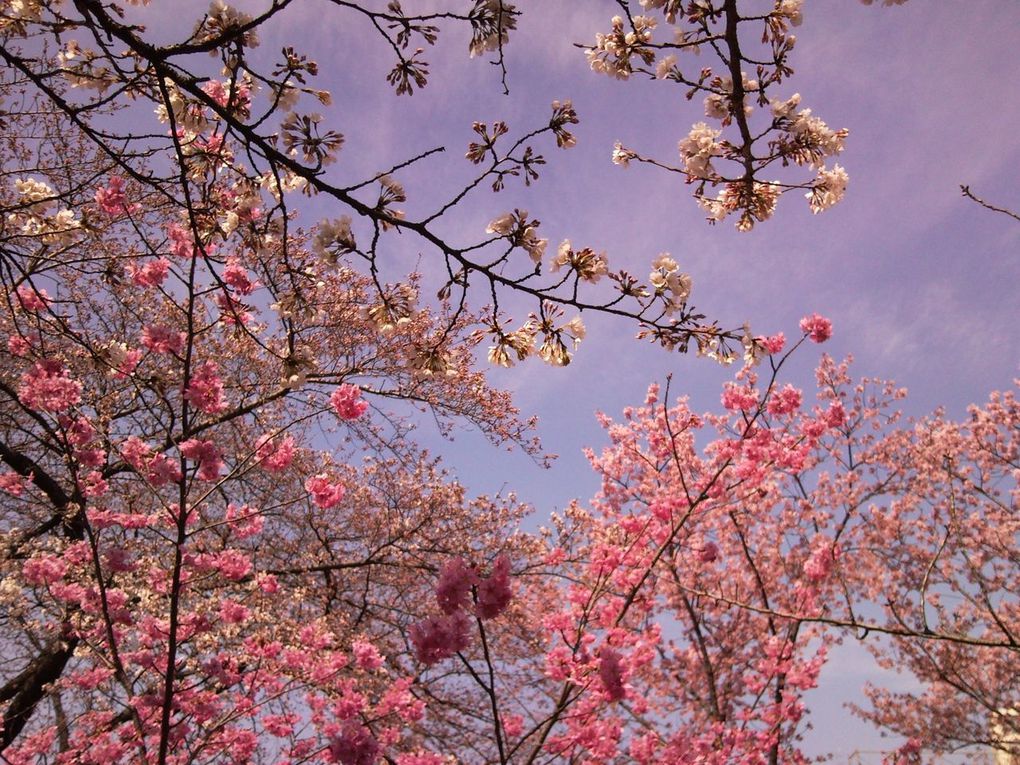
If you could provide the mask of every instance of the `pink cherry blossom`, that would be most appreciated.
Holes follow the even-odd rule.
[[[338,505],[342,500],[345,494],[345,488],[343,484],[332,482],[327,474],[319,474],[308,479],[305,483],[305,488],[311,495],[314,503],[321,509],[329,509]]]
[[[24,477],[12,472],[4,472],[0,474],[0,489],[14,496],[21,497],[28,482]]]
[[[471,601],[471,587],[479,581],[476,572],[460,558],[455,558],[448,561],[442,568],[435,592],[438,604],[444,613],[451,614],[460,609],[468,608]]]
[[[18,301],[22,309],[29,312],[38,312],[46,309],[50,302],[50,298],[46,290],[37,288],[29,284],[24,284],[17,289]]]
[[[330,399],[333,408],[340,420],[351,421],[356,420],[363,416],[368,408],[368,403],[361,399],[361,389],[354,385],[344,383],[337,387],[333,392]]]
[[[287,469],[293,461],[295,454],[295,439],[291,436],[286,436],[278,444],[271,436],[265,435],[260,438],[256,450],[256,460],[262,468],[270,472],[279,472]]]
[[[328,750],[331,760],[345,765],[376,765],[379,749],[379,744],[368,728],[354,720],[348,720],[344,724],[340,732],[330,740]]]
[[[81,401],[82,384],[71,378],[61,362],[54,360],[46,360],[35,363],[30,370],[22,375],[18,395],[22,403],[31,408],[43,411],[59,412],[69,409]]]
[[[198,477],[203,480],[212,481],[217,479],[224,464],[219,450],[211,440],[203,440],[192,438],[179,444],[180,453],[188,459],[199,463]]]
[[[128,264],[127,271],[134,284],[141,287],[157,287],[163,284],[169,272],[170,262],[164,257],[159,257],[140,265],[133,262]]]
[[[114,216],[126,213],[132,213],[140,209],[140,205],[136,203],[129,204],[123,188],[123,179],[116,176],[111,176],[106,187],[100,187],[95,194],[95,201],[106,215]]]
[[[418,661],[424,664],[433,664],[450,657],[467,648],[470,643],[470,619],[464,611],[460,610],[448,615],[430,617],[410,627],[409,635]]]
[[[599,654],[598,674],[608,699],[613,702],[625,699],[626,693],[623,682],[623,667],[620,654],[616,650],[604,645]]]
[[[184,347],[186,336],[183,332],[164,326],[150,325],[144,327],[141,340],[142,345],[154,353],[163,354],[179,354]]]
[[[510,577],[510,561],[505,555],[501,555],[495,561],[490,576],[479,581],[477,588],[477,600],[474,612],[482,619],[491,619],[502,613],[508,606],[513,596]]]
[[[210,361],[203,364],[194,370],[187,388],[184,393],[184,398],[202,412],[209,414],[217,414],[226,410],[228,405],[224,396],[223,385],[216,363]]]
[[[815,343],[823,343],[831,337],[832,333],[832,326],[830,320],[816,313],[802,318],[799,325],[801,330]]]

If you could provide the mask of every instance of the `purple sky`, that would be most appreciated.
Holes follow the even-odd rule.
[[[335,95],[326,121],[348,139],[332,177],[358,180],[436,145],[448,152],[398,176],[407,186],[409,216],[454,190],[473,173],[463,157],[474,121],[506,120],[515,133],[542,124],[553,99],[572,99],[580,117],[576,147],[564,153],[544,146],[549,163],[537,185],[478,194],[451,215],[443,231],[475,239],[493,217],[519,206],[541,219],[552,250],[563,237],[608,253],[611,265],[643,276],[657,253],[668,250],[694,280],[693,303],[728,327],[749,321],[756,332],[795,334],[798,318],[815,310],[832,318],[836,334],[824,350],[837,357],[854,354],[856,374],[895,379],[910,390],[907,413],[921,415],[943,404],[954,417],[1019,375],[1020,224],[961,198],[961,182],[988,200],[1018,209],[1016,176],[1020,166],[1020,3],[997,0],[914,0],[899,8],[866,7],[850,0],[807,3],[792,61],[796,74],[776,96],[800,92],[805,105],[833,126],[851,129],[842,163],[852,179],[844,202],[814,217],[800,194],[782,198],[775,219],[741,235],[727,222],[711,228],[678,176],[636,165],[625,170],[609,162],[614,141],[676,164],[676,144],[702,116],[700,100],[685,102],[681,88],[656,81],[617,82],[591,72],[575,43],[592,41],[618,9],[612,0],[522,2],[523,16],[506,49],[511,95],[502,95],[497,69],[481,59],[467,60],[467,34],[451,28],[429,54],[431,83],[411,98],[395,96],[383,80],[392,58],[357,15],[330,11],[325,2],[306,0],[287,12],[273,36],[262,35],[268,53],[290,43],[320,62],[320,83]],[[574,497],[588,498],[598,484],[580,449],[604,443],[592,414],[597,409],[612,414],[641,400],[648,383],[673,374],[675,392],[689,394],[696,409],[718,408],[718,388],[730,373],[709,361],[675,355],[633,341],[634,326],[585,316],[590,333],[569,369],[552,369],[535,360],[493,378],[516,393],[520,408],[539,415],[545,448],[562,456],[551,470],[540,470],[521,454],[499,454],[468,432],[449,445],[421,433],[472,490],[483,493],[510,487],[535,506],[539,521]],[[869,663],[861,650],[851,647],[838,651],[823,680],[831,685],[811,698],[817,728],[811,747],[835,751],[840,762],[855,748],[876,748],[881,743],[839,708],[841,701],[854,697]],[[794,380],[809,386],[817,348],[800,353]],[[406,1],[409,13],[447,4]]]

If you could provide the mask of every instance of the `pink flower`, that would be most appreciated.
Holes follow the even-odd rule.
[[[483,619],[495,618],[506,609],[512,598],[512,592],[510,580],[510,562],[506,556],[501,555],[496,559],[489,577],[480,581],[477,587],[477,601],[475,609],[477,615]]]
[[[140,439],[136,436],[129,436],[120,447],[121,454],[127,463],[138,472],[142,472],[147,466],[148,461],[152,455],[151,449]]]
[[[431,617],[412,626],[409,631],[409,636],[419,662],[430,665],[447,658],[468,647],[470,643],[470,619],[464,611],[459,610],[449,615]]]
[[[219,615],[222,621],[228,624],[238,624],[242,623],[248,619],[250,612],[248,608],[241,604],[231,600],[226,599],[221,601]]]
[[[111,176],[107,187],[97,189],[95,196],[95,201],[106,214],[113,216],[125,213],[132,213],[141,208],[139,204],[128,204],[123,188],[123,180],[116,176]]]
[[[252,293],[258,285],[249,278],[247,270],[243,267],[237,258],[232,257],[227,259],[226,265],[223,271],[223,280],[236,291],[242,295],[247,295]]]
[[[767,404],[767,411],[773,415],[777,415],[788,414],[796,410],[800,407],[802,400],[802,396],[801,392],[792,386],[788,384],[781,390],[773,393]]]
[[[355,720],[346,720],[339,734],[330,738],[328,749],[329,755],[333,762],[338,762],[344,765],[375,765],[378,757],[379,745],[370,730]]]
[[[12,355],[20,357],[27,355],[31,348],[31,344],[26,338],[19,335],[12,335],[8,338],[7,345],[8,350]]]
[[[331,404],[340,420],[351,421],[358,419],[364,415],[368,408],[368,403],[360,399],[361,389],[357,386],[345,383],[336,388],[330,397]]]
[[[375,646],[363,640],[354,640],[352,647],[357,665],[362,669],[368,671],[373,671],[382,666],[383,660]]]
[[[712,541],[706,541],[696,552],[698,560],[704,563],[709,563],[713,562],[718,558],[719,550],[717,545]]]
[[[739,386],[731,382],[726,382],[721,398],[721,403],[727,410],[734,411],[754,411],[758,406],[758,392],[751,388],[744,386]]]
[[[17,295],[20,306],[24,311],[35,312],[42,311],[48,306],[50,299],[45,289],[38,289],[29,284],[25,284],[17,289]]]
[[[219,476],[223,463],[218,449],[212,441],[195,439],[189,439],[179,444],[181,454],[188,459],[199,463],[198,477],[203,480],[216,480]]]
[[[319,474],[308,479],[305,483],[306,490],[310,493],[315,504],[322,509],[329,509],[339,504],[345,495],[345,487],[341,484],[331,482],[326,474]]]
[[[165,257],[160,257],[139,266],[132,262],[128,264],[127,271],[134,284],[141,287],[158,287],[164,282],[169,272],[170,263]]]
[[[186,337],[184,333],[163,326],[149,325],[144,328],[141,341],[143,346],[153,352],[162,354],[179,353],[183,348]]]
[[[467,566],[461,558],[455,558],[447,562],[442,569],[436,587],[435,595],[440,609],[447,614],[451,614],[460,609],[467,608],[470,603],[471,586],[478,583],[478,577],[474,570]]]
[[[221,552],[215,557],[214,568],[220,572],[224,577],[232,581],[240,581],[249,575],[252,570],[252,564],[250,558],[244,553],[238,550],[226,550]]]
[[[824,342],[830,338],[832,334],[832,326],[830,320],[816,313],[801,319],[799,326],[802,331],[807,334],[813,342],[820,343]]]
[[[256,459],[262,468],[270,472],[281,472],[291,465],[295,455],[295,439],[291,436],[287,436],[278,444],[270,436],[262,436],[258,442],[256,452]]]
[[[0,473],[0,489],[16,497],[21,497],[28,482],[27,479],[15,473],[9,472]]]
[[[184,393],[184,398],[202,412],[209,414],[216,414],[224,411],[228,406],[223,394],[223,386],[216,363],[206,362],[193,372],[188,387]]]
[[[67,572],[67,563],[55,556],[49,555],[42,555],[37,557],[29,558],[23,565],[22,571],[25,578],[30,584],[45,585],[52,584],[61,579]]]
[[[781,332],[771,336],[758,338],[759,341],[765,349],[767,351],[771,354],[776,354],[781,352],[785,345],[785,335]]]
[[[608,699],[613,702],[622,700],[626,695],[623,683],[623,668],[620,654],[611,648],[604,645],[600,652],[600,658],[598,672]]]
[[[28,371],[22,375],[18,395],[22,403],[36,410],[57,412],[65,410],[77,404],[81,398],[82,384],[70,378],[60,361],[47,360],[38,362]]]
[[[186,259],[194,258],[197,253],[194,240],[189,232],[179,225],[172,224],[166,228],[172,254],[179,258]]]
[[[831,541],[822,538],[816,544],[815,548],[805,562],[803,567],[804,573],[810,580],[817,582],[826,578],[831,571],[838,556],[838,548],[834,547]]]

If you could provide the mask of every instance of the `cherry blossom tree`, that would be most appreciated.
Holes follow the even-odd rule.
[[[816,405],[784,379],[784,338],[725,328],[693,309],[690,278],[668,253],[652,260],[647,279],[611,268],[605,253],[566,240],[551,248],[532,213],[495,208],[487,229],[452,240],[438,224],[468,197],[540,179],[546,147],[571,148],[578,116],[565,99],[523,131],[498,121],[477,124],[463,160],[478,169],[468,186],[438,191],[430,212],[410,219],[400,175],[409,165],[437,161],[438,147],[352,182],[330,174],[346,138],[308,107],[332,97],[316,86],[317,64],[290,46],[275,57],[257,44],[292,1],[270,0],[255,12],[216,2],[178,27],[152,31],[145,2],[10,0],[0,5],[2,137],[0,156],[0,340],[0,533],[0,751],[6,762],[265,762],[426,765],[448,762],[803,762],[804,699],[835,640],[866,636],[881,662],[913,672],[926,691],[900,697],[876,688],[863,715],[910,738],[900,756],[981,743],[1007,751],[1016,733],[1016,402],[1004,392],[962,424],[935,417],[906,427],[892,410],[895,388],[851,381],[846,366],[822,360]],[[706,116],[679,144],[682,173],[713,221],[734,213],[742,230],[770,217],[779,195],[799,188],[817,212],[839,201],[847,175],[834,161],[846,138],[783,92],[802,4],[785,0],[751,11],[736,2],[648,2],[640,5],[676,28],[661,42],[654,17],[633,15],[629,3],[587,52],[593,69],[618,77],[650,75],[704,97]],[[544,536],[519,531],[525,511],[512,495],[473,498],[410,438],[416,411],[428,413],[443,431],[463,422],[542,461],[532,423],[484,379],[475,356],[506,367],[531,356],[562,366],[586,333],[578,311],[615,315],[665,347],[745,364],[723,391],[721,413],[701,416],[653,386],[644,405],[606,424],[611,446],[590,458],[604,485],[589,507],[572,506]],[[420,92],[432,74],[422,52],[455,24],[470,29],[469,56],[491,59],[507,84],[505,57],[520,10],[500,0],[478,0],[422,13],[334,0],[331,10],[370,30],[396,59],[387,79],[400,96]],[[337,212],[302,229],[297,208],[308,195],[331,199]],[[425,251],[422,272],[393,271],[401,235]],[[801,341],[825,342],[832,325],[816,314],[801,322]],[[692,76],[681,57],[700,46],[721,61]],[[523,298],[533,306],[525,322],[512,325],[501,305]],[[619,146],[616,162],[661,163]],[[764,181],[762,174],[791,165],[789,179]]]

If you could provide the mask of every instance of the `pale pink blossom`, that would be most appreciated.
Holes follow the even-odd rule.
[[[17,295],[19,304],[23,310],[31,312],[38,312],[46,309],[50,302],[50,297],[45,289],[40,289],[28,284],[24,284],[17,289]]]
[[[25,488],[29,480],[20,475],[12,472],[0,473],[0,489],[14,496],[19,497],[23,494]]]

